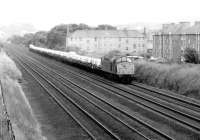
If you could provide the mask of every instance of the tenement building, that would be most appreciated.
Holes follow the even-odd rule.
[[[146,43],[145,34],[135,30],[78,30],[66,37],[66,47],[77,47],[88,52],[93,52],[106,53],[113,50],[118,50],[122,52],[132,53],[137,54],[145,53],[147,49],[146,47]]]
[[[163,26],[161,30],[155,34],[153,36],[153,53],[154,57],[161,57],[166,59],[170,61],[176,62],[180,62],[181,60],[181,56],[183,55],[185,48],[193,48],[200,52],[200,22],[195,22],[194,25],[190,26],[192,25],[188,22],[181,22],[177,24],[173,23],[169,24],[163,24]]]

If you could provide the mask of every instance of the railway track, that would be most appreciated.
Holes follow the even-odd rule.
[[[108,133],[110,136],[110,138],[106,137],[102,138],[103,137],[99,134],[95,136],[91,133],[95,133],[94,130],[94,128],[89,131],[87,130],[91,134],[90,136],[94,139],[130,139],[134,138],[139,139],[150,139],[146,137],[139,132],[135,132],[139,134],[136,135],[134,133],[134,131],[131,131],[124,126],[117,123],[121,123],[117,121],[115,122],[113,122],[113,120],[110,121],[109,117],[107,117],[103,120],[106,121],[108,121],[107,119],[109,119],[109,121],[109,122],[105,122],[104,124],[96,119],[99,115],[103,117],[105,117],[106,116],[103,116],[97,112],[99,114],[95,117],[90,114],[92,113],[90,113],[84,109],[83,110],[83,105],[81,106],[75,102],[72,98],[67,97],[65,93],[55,85],[49,79],[48,81],[46,77],[45,79],[44,72],[42,75],[41,72],[37,71],[33,68],[33,65],[29,66],[26,65],[28,64],[24,64],[21,60],[17,60],[18,64],[22,66],[25,69],[39,82],[42,87],[45,87],[43,83],[39,80],[36,77],[27,67],[31,67],[32,71],[33,71],[39,75],[47,82],[57,90],[65,97],[67,98],[72,102],[83,112],[93,120],[100,126],[102,127],[102,130],[98,130],[98,132],[101,131],[106,131],[107,133],[101,135],[105,135]],[[64,108],[59,98],[54,95],[46,88],[46,90],[56,101],[62,108],[66,110],[65,106]],[[110,124],[111,125],[110,128],[107,126],[104,125],[106,124]],[[88,123],[92,120],[86,120],[89,121],[85,123]],[[113,126],[114,128],[115,129],[111,130]],[[121,131],[117,129],[122,129]],[[72,115],[73,117],[74,119],[74,115]],[[92,109],[95,110],[97,109]],[[80,111],[79,113],[81,114]],[[104,115],[106,115],[105,113]],[[101,117],[100,119],[102,119]],[[95,125],[94,123],[93,125]],[[75,93],[75,90],[74,91]],[[83,116],[83,113],[82,114]],[[113,115],[112,116],[113,118]]]
[[[150,87],[150,86],[135,82],[132,82],[132,83],[129,87],[136,89],[142,92],[154,94],[152,95],[160,98],[169,102],[175,103],[175,104],[183,106],[189,109],[194,110],[198,112],[200,112],[200,102],[197,100],[180,95],[166,90],[160,89],[154,87]]]
[[[127,126],[134,131],[135,131],[147,139],[150,139],[148,138],[133,127],[131,126],[126,122],[124,122],[118,118],[118,119],[110,113],[104,109],[100,109],[103,110],[105,110],[103,111],[109,114],[113,117],[117,119],[117,121],[119,121],[123,123]],[[141,124],[141,122],[145,124],[143,125],[146,125],[155,131],[158,131],[156,132],[160,135],[162,135],[162,137],[166,137],[168,139],[173,139],[171,138],[165,134],[164,134],[158,130],[157,130],[154,128],[150,126],[144,122],[143,122],[142,121],[137,119],[138,122],[139,120]],[[120,111],[120,109],[115,107],[113,104],[115,103],[110,104],[111,101],[109,101],[105,102],[106,99],[104,98],[100,98],[96,96],[95,95],[94,93],[93,96],[108,104],[109,104],[113,107]],[[87,92],[91,94],[87,89],[85,89],[81,88],[81,89],[86,91]],[[77,86],[77,85],[71,82],[69,83],[72,83],[75,87],[76,85],[75,89]],[[123,120],[126,121],[130,118],[126,118],[126,119]],[[95,105],[95,102],[93,102],[93,105]],[[101,108],[100,106],[96,105],[97,106],[100,108]],[[63,84],[66,86],[67,86],[67,84]],[[151,136],[152,138],[156,136]],[[126,113],[128,112],[124,112],[122,113]],[[79,94],[78,91],[77,94]],[[81,93],[80,96],[82,96]],[[148,134],[149,136],[151,135],[149,134]],[[60,76],[63,78],[61,75]],[[54,74],[56,74],[55,72]],[[66,80],[65,78],[64,80]],[[69,86],[68,88],[70,88]],[[117,116],[119,116],[118,114]],[[150,131],[149,129],[148,131]],[[153,133],[152,131],[151,133]],[[161,139],[160,137],[159,139]],[[89,101],[90,103],[90,100]],[[130,124],[130,121],[129,122]]]
[[[121,124],[121,127],[125,129],[120,129],[121,133],[117,134],[114,133],[113,138],[122,139],[133,138],[135,137],[127,132],[131,132],[141,138],[135,138],[138,139],[194,139],[199,139],[199,113],[197,112],[198,104],[190,104],[181,99],[175,103],[170,102],[170,104],[163,99],[158,98],[154,95],[151,96],[147,95],[147,89],[145,94],[139,90],[136,90],[131,87],[113,83],[102,78],[94,79],[98,77],[85,72],[75,71],[63,68],[61,64],[57,65],[53,64],[45,65],[40,62],[34,58],[31,58],[24,55],[17,54],[22,58],[17,58],[17,62],[33,72],[43,78],[43,80],[48,79],[52,87],[54,84],[54,88],[59,87],[60,93],[64,89],[73,91],[77,96],[73,101],[81,97],[82,103],[79,107],[83,107],[85,103],[90,104],[90,107],[96,107],[91,110],[100,110],[95,112],[97,116],[93,115],[93,119],[99,118],[99,123],[103,121],[106,126],[111,121],[110,127],[103,127],[106,132],[115,132],[114,129],[109,129],[114,125],[118,124],[118,128]],[[168,125],[167,129],[160,128],[162,124],[164,126]],[[147,117],[142,117],[142,115],[150,115],[151,120]],[[98,89],[98,92],[91,89],[91,87]],[[188,106],[195,107],[190,110]],[[161,125],[155,123],[156,119]],[[168,130],[169,129],[173,129],[174,133]],[[57,70],[53,69],[51,68],[56,66]],[[67,75],[71,75],[71,78],[67,77]],[[104,122],[107,118],[109,122]],[[87,83],[83,86],[82,82]],[[135,110],[139,111],[140,113],[135,112]],[[76,102],[81,102],[80,99]],[[180,105],[176,107],[178,103]],[[102,116],[102,112],[105,114]],[[61,94],[64,96],[65,94]],[[87,109],[88,107],[84,107]],[[92,114],[92,112],[88,114]]]

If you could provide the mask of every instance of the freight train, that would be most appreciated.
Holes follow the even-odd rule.
[[[114,55],[105,55],[104,57],[100,58],[95,58],[87,56],[78,55],[77,53],[73,52],[65,52],[49,49],[38,47],[31,45],[30,44],[29,48],[31,51],[52,57],[59,60],[69,62],[74,64],[78,64],[79,66],[83,66],[93,70],[99,71],[103,73],[105,75],[113,80],[116,80],[125,83],[130,83],[132,80],[135,73],[135,66],[131,59],[127,56],[123,55],[118,55],[112,54]]]

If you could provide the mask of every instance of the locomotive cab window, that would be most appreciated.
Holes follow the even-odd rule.
[[[124,57],[122,57],[118,59],[117,58],[116,63],[125,62],[132,62],[130,58]]]
[[[126,62],[127,60],[127,58],[126,57],[122,57],[122,62]]]

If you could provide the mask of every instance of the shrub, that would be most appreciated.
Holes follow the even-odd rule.
[[[42,136],[41,127],[35,116],[33,111],[22,89],[17,80],[21,78],[22,76],[21,72],[19,70],[13,61],[7,56],[5,52],[1,51],[3,52],[0,52],[0,78],[4,95],[5,100],[5,104],[8,112],[9,118],[6,118],[11,120],[12,126],[16,140],[46,140],[46,138]]]
[[[17,79],[16,80],[21,78],[22,75],[18,68],[16,66],[14,62],[8,57],[4,51],[0,52],[0,78],[2,78],[6,76],[8,76],[13,79]]]
[[[195,64],[199,63],[199,59],[198,52],[193,48],[186,48],[184,54],[185,62],[190,63],[194,63]]]
[[[182,65],[174,64],[160,64],[151,62],[141,61],[137,61],[139,62],[135,62],[136,69],[135,74],[136,72],[136,80],[139,82],[147,84],[156,87],[171,90],[180,94],[200,99],[200,76],[199,69],[200,71],[200,66],[192,64],[186,64]]]

